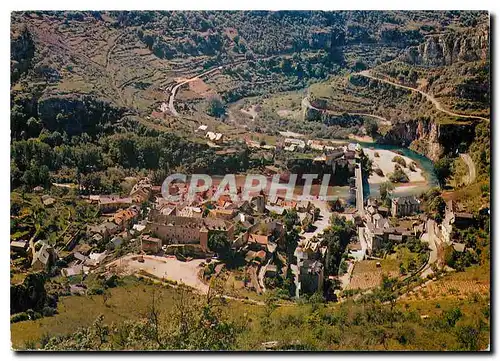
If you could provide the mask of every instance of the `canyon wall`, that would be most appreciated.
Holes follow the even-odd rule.
[[[480,30],[480,31],[457,33],[450,33],[428,36],[422,43],[417,46],[411,47],[407,50],[404,57],[406,62],[417,65],[428,66],[443,66],[452,64],[461,61],[474,61],[487,59],[489,55],[489,30]]]
[[[383,137],[378,140],[381,143],[399,145],[407,147],[425,156],[433,161],[436,161],[446,154],[450,153],[463,152],[473,140],[474,135],[475,123],[471,122],[466,124],[440,124],[434,121],[423,119],[411,121],[394,125]]]

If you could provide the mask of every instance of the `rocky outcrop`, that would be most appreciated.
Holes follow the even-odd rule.
[[[43,273],[34,273],[27,276],[22,284],[11,285],[10,306],[10,313],[12,314],[25,311],[29,309],[40,310],[45,306],[47,299],[47,294],[45,288],[46,275]]]
[[[310,32],[308,39],[309,48],[317,50],[318,49],[322,49],[331,50],[332,47],[341,46],[345,44],[345,33],[339,29],[315,29]]]
[[[21,26],[20,30],[11,32],[11,78],[13,82],[17,81],[21,75],[27,71],[30,67],[35,53],[35,47],[32,36],[27,27],[25,26]]]
[[[427,37],[425,41],[419,45],[408,49],[405,55],[405,61],[415,65],[432,66],[440,66],[449,65],[461,61],[471,61],[484,60],[488,58],[489,48],[489,34],[487,30],[477,32],[449,33]]]
[[[391,130],[378,141],[381,143],[399,145],[409,148],[425,156],[433,161],[437,161],[445,154],[452,153],[456,153],[457,150],[462,151],[470,144],[474,136],[475,123],[459,125],[455,124],[440,124],[427,119],[421,119],[419,120],[411,121],[394,125]]]
[[[38,115],[45,128],[51,130],[63,131],[70,135],[76,135],[85,132],[89,134],[97,133],[97,126],[103,126],[114,123],[121,118],[125,111],[125,108],[116,108],[109,102],[87,95],[69,94],[71,95],[55,95],[45,96],[40,99],[38,105]]]

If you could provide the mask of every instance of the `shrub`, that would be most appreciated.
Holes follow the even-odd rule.
[[[48,317],[52,316],[58,312],[54,308],[46,306],[46,307],[43,308],[42,313],[43,316]]]
[[[95,287],[97,288],[92,288],[88,290],[88,294],[91,295],[102,295],[104,292],[105,291],[101,288]]]
[[[12,315],[10,319],[10,323],[14,323],[22,321],[29,320],[29,317],[27,313],[23,312],[22,312],[20,313],[19,313]]]
[[[399,168],[400,169],[395,169],[395,171],[391,174],[389,176],[389,180],[394,183],[405,183],[409,182],[409,178],[403,170]]]
[[[105,282],[106,287],[111,288],[116,287],[118,284],[118,277],[116,275],[112,275],[112,276],[108,278]]]
[[[392,162],[394,162],[402,166],[403,167],[407,167],[406,162],[403,157],[402,157],[398,155],[393,157]]]

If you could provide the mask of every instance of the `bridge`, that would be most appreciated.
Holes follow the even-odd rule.
[[[359,164],[358,163],[355,169],[355,178],[356,200],[356,207],[357,211],[361,217],[364,217],[364,206],[363,191],[362,174],[361,165]]]

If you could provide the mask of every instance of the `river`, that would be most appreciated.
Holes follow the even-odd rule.
[[[419,195],[431,188],[439,185],[435,174],[433,162],[426,157],[407,148],[401,146],[382,144],[358,142],[364,148],[368,148],[388,150],[400,153],[416,162],[418,166],[423,172],[423,174],[426,179],[426,183],[410,184],[407,186],[397,187],[393,195],[401,196],[414,195]],[[375,197],[379,196],[378,184],[365,184],[364,195],[366,197],[370,195]]]

